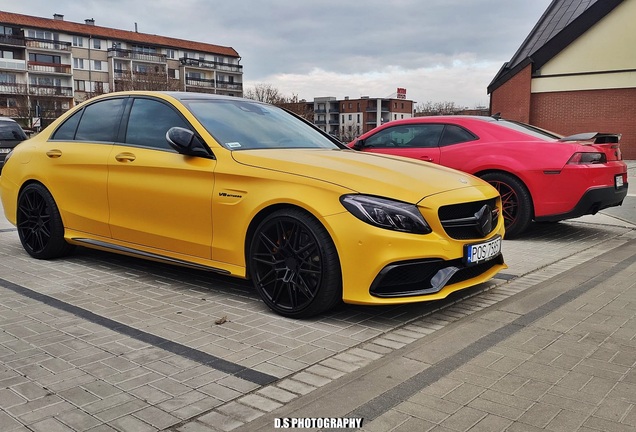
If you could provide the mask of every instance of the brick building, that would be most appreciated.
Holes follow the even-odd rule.
[[[632,25],[636,14],[636,0],[553,0],[533,29],[509,62],[505,63],[488,87],[491,113],[501,113],[502,117],[525,122],[565,135],[583,132],[609,132],[622,134],[621,147],[625,159],[636,159],[636,57],[633,52],[636,41],[636,28]]]

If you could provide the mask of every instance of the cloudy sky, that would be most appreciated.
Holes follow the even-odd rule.
[[[244,0],[222,1],[200,0],[0,0],[0,10],[52,19],[54,13],[63,14],[65,20],[83,23],[86,18],[94,18],[97,25],[133,31],[136,23],[139,32],[234,47],[242,58],[245,89],[261,83],[271,85],[287,96],[296,95],[309,101],[319,96],[352,97],[394,97],[397,87],[407,88],[407,98],[419,103],[447,101],[469,107],[488,104],[487,86],[504,62],[510,59],[552,0],[375,0],[355,1],[333,0]]]

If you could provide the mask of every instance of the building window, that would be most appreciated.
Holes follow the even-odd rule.
[[[360,123],[360,114],[357,114],[357,123]]]
[[[178,78],[177,72],[179,72],[175,69],[168,68],[168,74],[169,78]]]
[[[72,45],[76,47],[83,47],[83,37],[79,36],[73,36]]]
[[[351,121],[352,120],[352,116],[350,113],[348,116],[348,120]]]
[[[352,103],[349,103],[348,106],[349,109],[353,108],[352,107]]]
[[[0,51],[0,56],[1,58],[10,59],[14,59],[14,53],[11,51]]]
[[[85,81],[81,80],[75,80],[74,83],[75,91],[85,91]]]
[[[93,48],[96,49],[101,49],[101,40],[99,39],[93,39]]]
[[[93,65],[93,70],[100,71],[102,70],[102,62],[97,60],[94,60]]]
[[[74,68],[77,69],[84,69],[84,59],[76,58],[74,58]]]
[[[0,73],[0,83],[9,84],[13,84],[17,83],[16,74]]]
[[[166,52],[167,58],[174,59],[175,59],[175,50],[171,49],[167,49]]]
[[[33,53],[29,53],[29,61],[33,62],[53,64],[61,64],[61,56],[50,55],[46,54]]]

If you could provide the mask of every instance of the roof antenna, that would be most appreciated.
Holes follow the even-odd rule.
[[[490,116],[496,120],[501,120],[501,112],[496,112],[498,113],[492,114],[494,115]]]

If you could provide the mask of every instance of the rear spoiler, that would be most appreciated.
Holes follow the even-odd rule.
[[[562,142],[577,141],[593,141],[594,144],[608,144],[617,143],[620,141],[622,134],[599,133],[597,132],[591,132],[587,133],[582,133],[569,136],[558,139]]]

